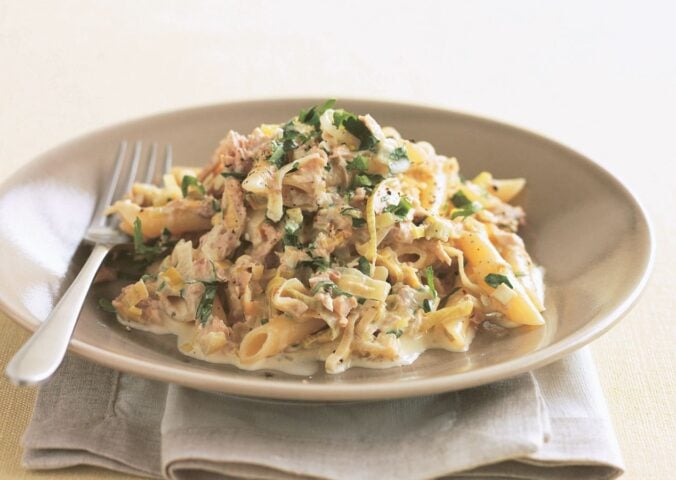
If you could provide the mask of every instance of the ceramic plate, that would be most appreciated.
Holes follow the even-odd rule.
[[[470,387],[502,379],[546,364],[584,345],[608,330],[633,304],[645,284],[652,261],[653,242],[646,216],[636,199],[616,178],[584,156],[538,135],[494,121],[443,110],[410,105],[367,101],[340,101],[340,107],[373,115],[382,125],[394,125],[404,137],[430,141],[440,153],[457,157],[466,177],[487,169],[497,177],[526,177],[528,184],[518,201],[527,212],[527,225],[521,232],[534,259],[546,268],[546,328],[515,330],[502,339],[478,337],[467,354],[428,350],[412,365],[387,369],[354,368],[336,376],[319,372],[306,378],[274,372],[245,372],[229,366],[204,363],[178,354],[174,336],[157,336],[139,331],[128,331],[95,305],[101,295],[113,296],[110,287],[93,287],[82,312],[70,347],[71,351],[101,364],[159,380],[238,395],[283,399],[336,401],[380,399],[421,395]],[[228,129],[248,132],[261,123],[283,122],[306,106],[321,102],[315,98],[234,103],[189,109],[136,120],[94,132],[46,152],[10,178],[0,189],[0,307],[25,328],[36,330],[86,259],[87,248],[79,243],[92,214],[97,194],[105,181],[121,139],[173,144],[176,164],[203,165]]]

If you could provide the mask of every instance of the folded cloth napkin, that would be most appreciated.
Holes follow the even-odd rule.
[[[238,398],[165,384],[110,370],[70,355],[52,380],[41,388],[32,419],[23,439],[25,467],[32,469],[51,469],[83,464],[94,465],[148,477],[163,477],[180,480],[195,479],[408,479],[446,478],[461,479],[608,479],[618,477],[624,469],[589,351],[583,350],[553,365],[500,382],[458,392],[400,400],[335,404],[276,402]]]

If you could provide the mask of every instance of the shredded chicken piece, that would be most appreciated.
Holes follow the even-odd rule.
[[[221,203],[221,207],[223,212],[223,221],[217,224],[206,234],[201,238],[199,248],[207,258],[217,261],[222,260],[230,256],[240,244],[240,238],[245,228],[246,214],[246,209],[244,205],[243,193],[240,182],[233,178],[227,178],[224,184],[224,191]]]

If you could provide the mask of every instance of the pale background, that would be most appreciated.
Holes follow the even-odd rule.
[[[229,100],[288,96],[357,97],[412,101],[485,115],[538,131],[590,156],[622,179],[642,201],[652,217],[658,248],[655,270],[646,292],[633,311],[614,329],[592,345],[593,352],[627,467],[626,479],[667,479],[676,476],[676,320],[675,316],[676,224],[674,216],[676,180],[676,8],[667,3],[645,2],[375,2],[360,1],[308,2],[223,2],[109,1],[25,2],[0,0],[0,181],[41,152],[72,137],[103,125],[169,109]],[[37,474],[20,469],[20,436],[30,417],[35,390],[11,387],[2,377],[0,381],[0,479],[104,478],[100,471],[87,468]],[[27,335],[0,313],[0,369]],[[125,478],[109,474],[105,478]]]

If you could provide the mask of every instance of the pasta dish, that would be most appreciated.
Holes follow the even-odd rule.
[[[113,203],[108,212],[119,216],[121,230],[134,237],[134,260],[145,269],[141,278],[124,288],[111,304],[120,322],[132,328],[177,335],[181,353],[207,361],[232,364],[245,369],[276,368],[289,371],[295,363],[321,360],[329,373],[339,373],[352,366],[383,367],[412,363],[423,350],[437,348],[458,352],[466,351],[479,330],[499,335],[514,327],[543,325],[543,270],[533,263],[516,231],[525,219],[523,209],[509,203],[524,187],[525,179],[497,179],[485,171],[472,178],[461,177],[457,159],[438,154],[428,142],[403,139],[395,129],[381,126],[369,115],[358,115],[335,107],[334,99],[302,111],[284,124],[262,124],[246,136],[230,130],[205,167],[200,169],[175,167],[163,177],[161,186],[137,183],[123,200]]]

